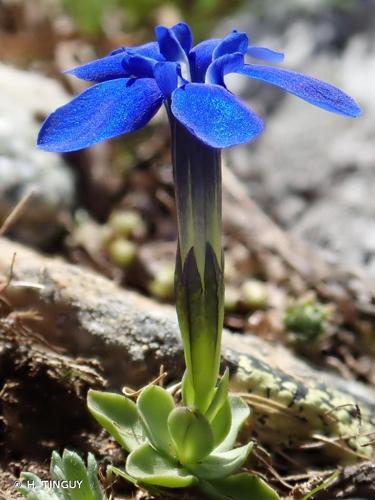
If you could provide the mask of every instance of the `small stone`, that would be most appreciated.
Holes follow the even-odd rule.
[[[123,238],[119,238],[111,242],[108,248],[109,255],[114,264],[118,266],[123,268],[127,268],[131,266],[135,261],[137,254],[137,247],[134,243]]]
[[[172,266],[164,266],[158,271],[149,285],[149,289],[151,294],[155,297],[161,300],[170,300],[173,298],[174,282],[174,270]]]
[[[257,280],[247,280],[241,287],[241,299],[244,306],[250,309],[262,309],[267,307],[268,301],[268,294],[266,285],[262,282]]]
[[[109,220],[109,224],[114,233],[118,236],[122,237],[127,238],[131,236],[137,238],[144,237],[146,233],[146,225],[144,221],[139,213],[133,210],[125,210],[123,211],[114,211],[111,215]]]

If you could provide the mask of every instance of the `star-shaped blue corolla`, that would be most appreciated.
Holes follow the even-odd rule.
[[[264,127],[262,119],[226,88],[224,77],[230,73],[237,73],[278,87],[316,106],[341,115],[356,117],[362,112],[355,100],[334,86],[309,76],[273,65],[264,65],[245,62],[246,57],[273,63],[282,62],[283,54],[261,47],[251,46],[246,33],[234,31],[222,39],[209,39],[192,47],[192,34],[188,25],[181,22],[170,28],[159,26],[155,29],[156,41],[135,47],[117,49],[107,56],[72,69],[68,73],[82,79],[96,83],[67,104],[59,108],[46,119],[38,138],[38,147],[50,151],[65,152],[78,150],[117,136],[137,130],[146,125],[164,102],[170,114],[180,122],[195,136],[210,147],[221,149],[250,141],[259,135]]]

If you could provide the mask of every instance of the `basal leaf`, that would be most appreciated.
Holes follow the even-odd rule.
[[[115,439],[125,450],[132,451],[145,441],[143,428],[139,419],[135,403],[120,394],[89,390],[87,401],[89,410],[95,418]]]
[[[230,475],[241,467],[247,458],[254,444],[250,443],[246,445],[226,452],[211,455],[203,460],[200,464],[194,465],[189,465],[189,470],[196,476],[201,479],[205,479],[209,480],[214,479],[220,479]]]
[[[75,452],[68,450],[64,450],[62,458],[64,474],[65,474],[65,479],[70,482],[81,481],[80,488],[74,486],[68,487],[65,491],[66,495],[69,491],[69,495],[75,500],[96,500],[95,496],[92,492],[86,467],[80,456]]]
[[[239,430],[249,416],[250,412],[248,405],[239,397],[237,396],[230,395],[229,398],[231,409],[232,420],[230,429],[225,439],[214,451],[217,452],[221,452],[231,450],[235,444]]]
[[[173,488],[183,488],[191,485],[197,480],[191,475],[187,469],[178,466],[176,461],[174,461],[165,455],[160,454],[147,443],[130,453],[127,459],[126,464],[126,469],[127,473],[138,481],[142,483]]]
[[[227,398],[217,414],[216,415],[211,422],[211,428],[213,432],[214,438],[214,444],[216,447],[221,443],[222,443],[228,434],[231,428],[232,418],[231,408],[229,399]]]
[[[210,424],[206,418],[199,411],[188,407],[180,407],[174,409],[170,414],[168,420],[168,427],[173,441],[176,447],[179,460],[183,464],[196,463],[208,455],[212,450],[214,446],[214,439]]]
[[[210,498],[217,500],[247,500],[251,499],[258,500],[279,500],[278,494],[258,476],[247,473],[243,473],[231,476],[224,479],[207,482],[202,482],[200,485],[203,492]]]
[[[229,384],[229,372],[228,367],[224,373],[220,380],[210,405],[205,415],[208,420],[212,421],[224,404],[228,396]]]
[[[151,385],[143,389],[137,401],[137,407],[139,416],[144,427],[144,431],[151,443],[155,448],[164,452],[171,456],[175,456],[175,448],[169,433],[167,424],[168,418],[171,412],[175,407],[173,398],[169,392],[159,386]]]

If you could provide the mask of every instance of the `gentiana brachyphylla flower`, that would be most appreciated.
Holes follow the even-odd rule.
[[[49,116],[43,126],[37,143],[42,149],[59,152],[78,150],[107,139],[139,129],[148,123],[164,102],[169,103],[172,115],[202,142],[214,148],[224,148],[252,140],[263,131],[263,121],[225,87],[224,76],[230,73],[236,73],[274,85],[321,108],[343,115],[355,117],[360,114],[360,108],[352,98],[333,86],[311,77],[286,69],[270,65],[262,65],[245,62],[246,58],[275,63],[283,61],[283,54],[265,48],[249,45],[247,34],[235,31],[221,39],[209,39],[192,47],[192,35],[188,25],[184,23],[179,23],[169,29],[159,25],[155,30],[157,41],[131,48],[121,48],[102,58],[72,69],[68,73],[82,79],[98,83]]]
[[[308,76],[272,65],[261,65],[245,61],[260,60],[275,63],[283,61],[284,55],[269,49],[250,45],[247,34],[235,31],[221,39],[209,39],[192,47],[192,35],[188,24],[178,23],[170,29],[159,25],[155,30],[157,41],[131,48],[119,48],[105,57],[72,69],[68,73],[85,80],[98,82],[73,100],[50,115],[41,129],[38,140],[39,148],[59,152],[78,150],[106,139],[140,129],[152,118],[164,102],[167,110],[172,132],[172,154],[178,221],[178,247],[176,269],[176,305],[183,339],[187,370],[184,380],[184,401],[203,411],[207,410],[213,395],[219,371],[224,289],[221,238],[221,178],[220,149],[252,140],[263,131],[263,122],[257,115],[227,89],[224,80],[227,74],[236,73],[277,86],[321,108],[340,114],[354,117],[360,114],[360,109],[352,98],[333,86]]]

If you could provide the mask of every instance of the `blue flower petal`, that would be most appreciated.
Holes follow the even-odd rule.
[[[216,84],[225,87],[224,78],[226,74],[235,72],[244,65],[244,57],[242,53],[236,53],[232,54],[228,54],[220,57],[214,60],[210,65],[207,70],[205,80],[206,83]]]
[[[181,46],[187,55],[190,51],[192,46],[192,39],[193,39],[191,30],[188,24],[181,22],[173,26],[171,29],[175,35]]]
[[[126,77],[127,75],[122,64],[124,57],[124,52],[119,52],[119,53],[94,60],[88,63],[66,71],[65,73],[73,75],[81,79],[88,81],[100,82],[108,80]]]
[[[250,56],[254,58],[262,60],[273,63],[278,63],[284,61],[284,54],[264,47],[252,46],[248,46],[246,53]]]
[[[173,115],[193,134],[206,144],[214,148],[223,148],[250,141],[263,131],[263,122],[254,112],[249,109],[237,98],[221,86],[205,84],[193,83],[177,88],[172,95],[172,103],[171,107]]]
[[[140,78],[154,78],[154,68],[157,63],[154,59],[138,55],[126,54],[122,62],[124,70],[129,75]]]
[[[107,55],[111,56],[109,55],[115,55],[126,52],[127,48],[125,47],[121,47],[117,48],[113,50]]]
[[[109,55],[115,55],[119,53],[123,53],[125,52],[151,58],[160,61],[165,59],[160,53],[159,46],[157,42],[149,42],[138,46],[130,47],[121,47],[112,51]]]
[[[362,112],[355,100],[337,88],[329,84],[312,77],[304,75],[300,73],[289,70],[271,66],[251,65],[245,65],[235,72],[251,77],[279,87],[294,95],[303,99],[308,102],[326,110],[342,115],[356,117]]]
[[[156,112],[162,103],[162,96],[154,80],[150,79],[117,79],[101,83],[89,88],[69,103],[58,109],[47,118],[43,125],[38,138],[38,146],[42,149],[49,151],[61,152],[74,151],[90,146],[104,140],[129,132],[134,131],[144,126]]]
[[[189,60],[191,65],[192,79],[195,82],[204,82],[207,69],[213,60],[227,54],[239,52],[245,55],[250,50],[250,55],[272,62],[279,62],[284,58],[283,54],[264,48],[248,46],[249,39],[245,32],[238,32],[234,31],[222,39],[210,39],[197,44],[191,51],[189,55]]]
[[[212,61],[213,52],[216,47],[220,43],[221,39],[209,39],[198,44],[190,50],[189,58],[191,73],[192,81],[197,82],[204,82],[206,71]]]
[[[220,42],[213,52],[213,59],[217,58],[224,55],[239,52],[245,55],[247,50],[249,41],[248,37],[246,33],[234,31],[228,35],[224,38]]]
[[[177,62],[184,62],[188,59],[175,33],[170,29],[163,26],[156,26],[155,31],[156,36],[159,46],[160,52],[168,61]]]
[[[177,88],[178,82],[178,78],[180,71],[178,63],[170,62],[160,62],[155,65],[154,70],[154,77],[159,87],[165,98],[169,98],[173,91]]]
[[[152,42],[130,48],[121,47],[113,51],[107,56],[92,61],[72,69],[66,71],[65,73],[70,74],[87,81],[101,82],[113,79],[128,77],[130,74],[125,71],[123,64],[124,57],[128,54],[147,57],[159,61],[165,60],[164,58],[160,53],[157,42]]]

